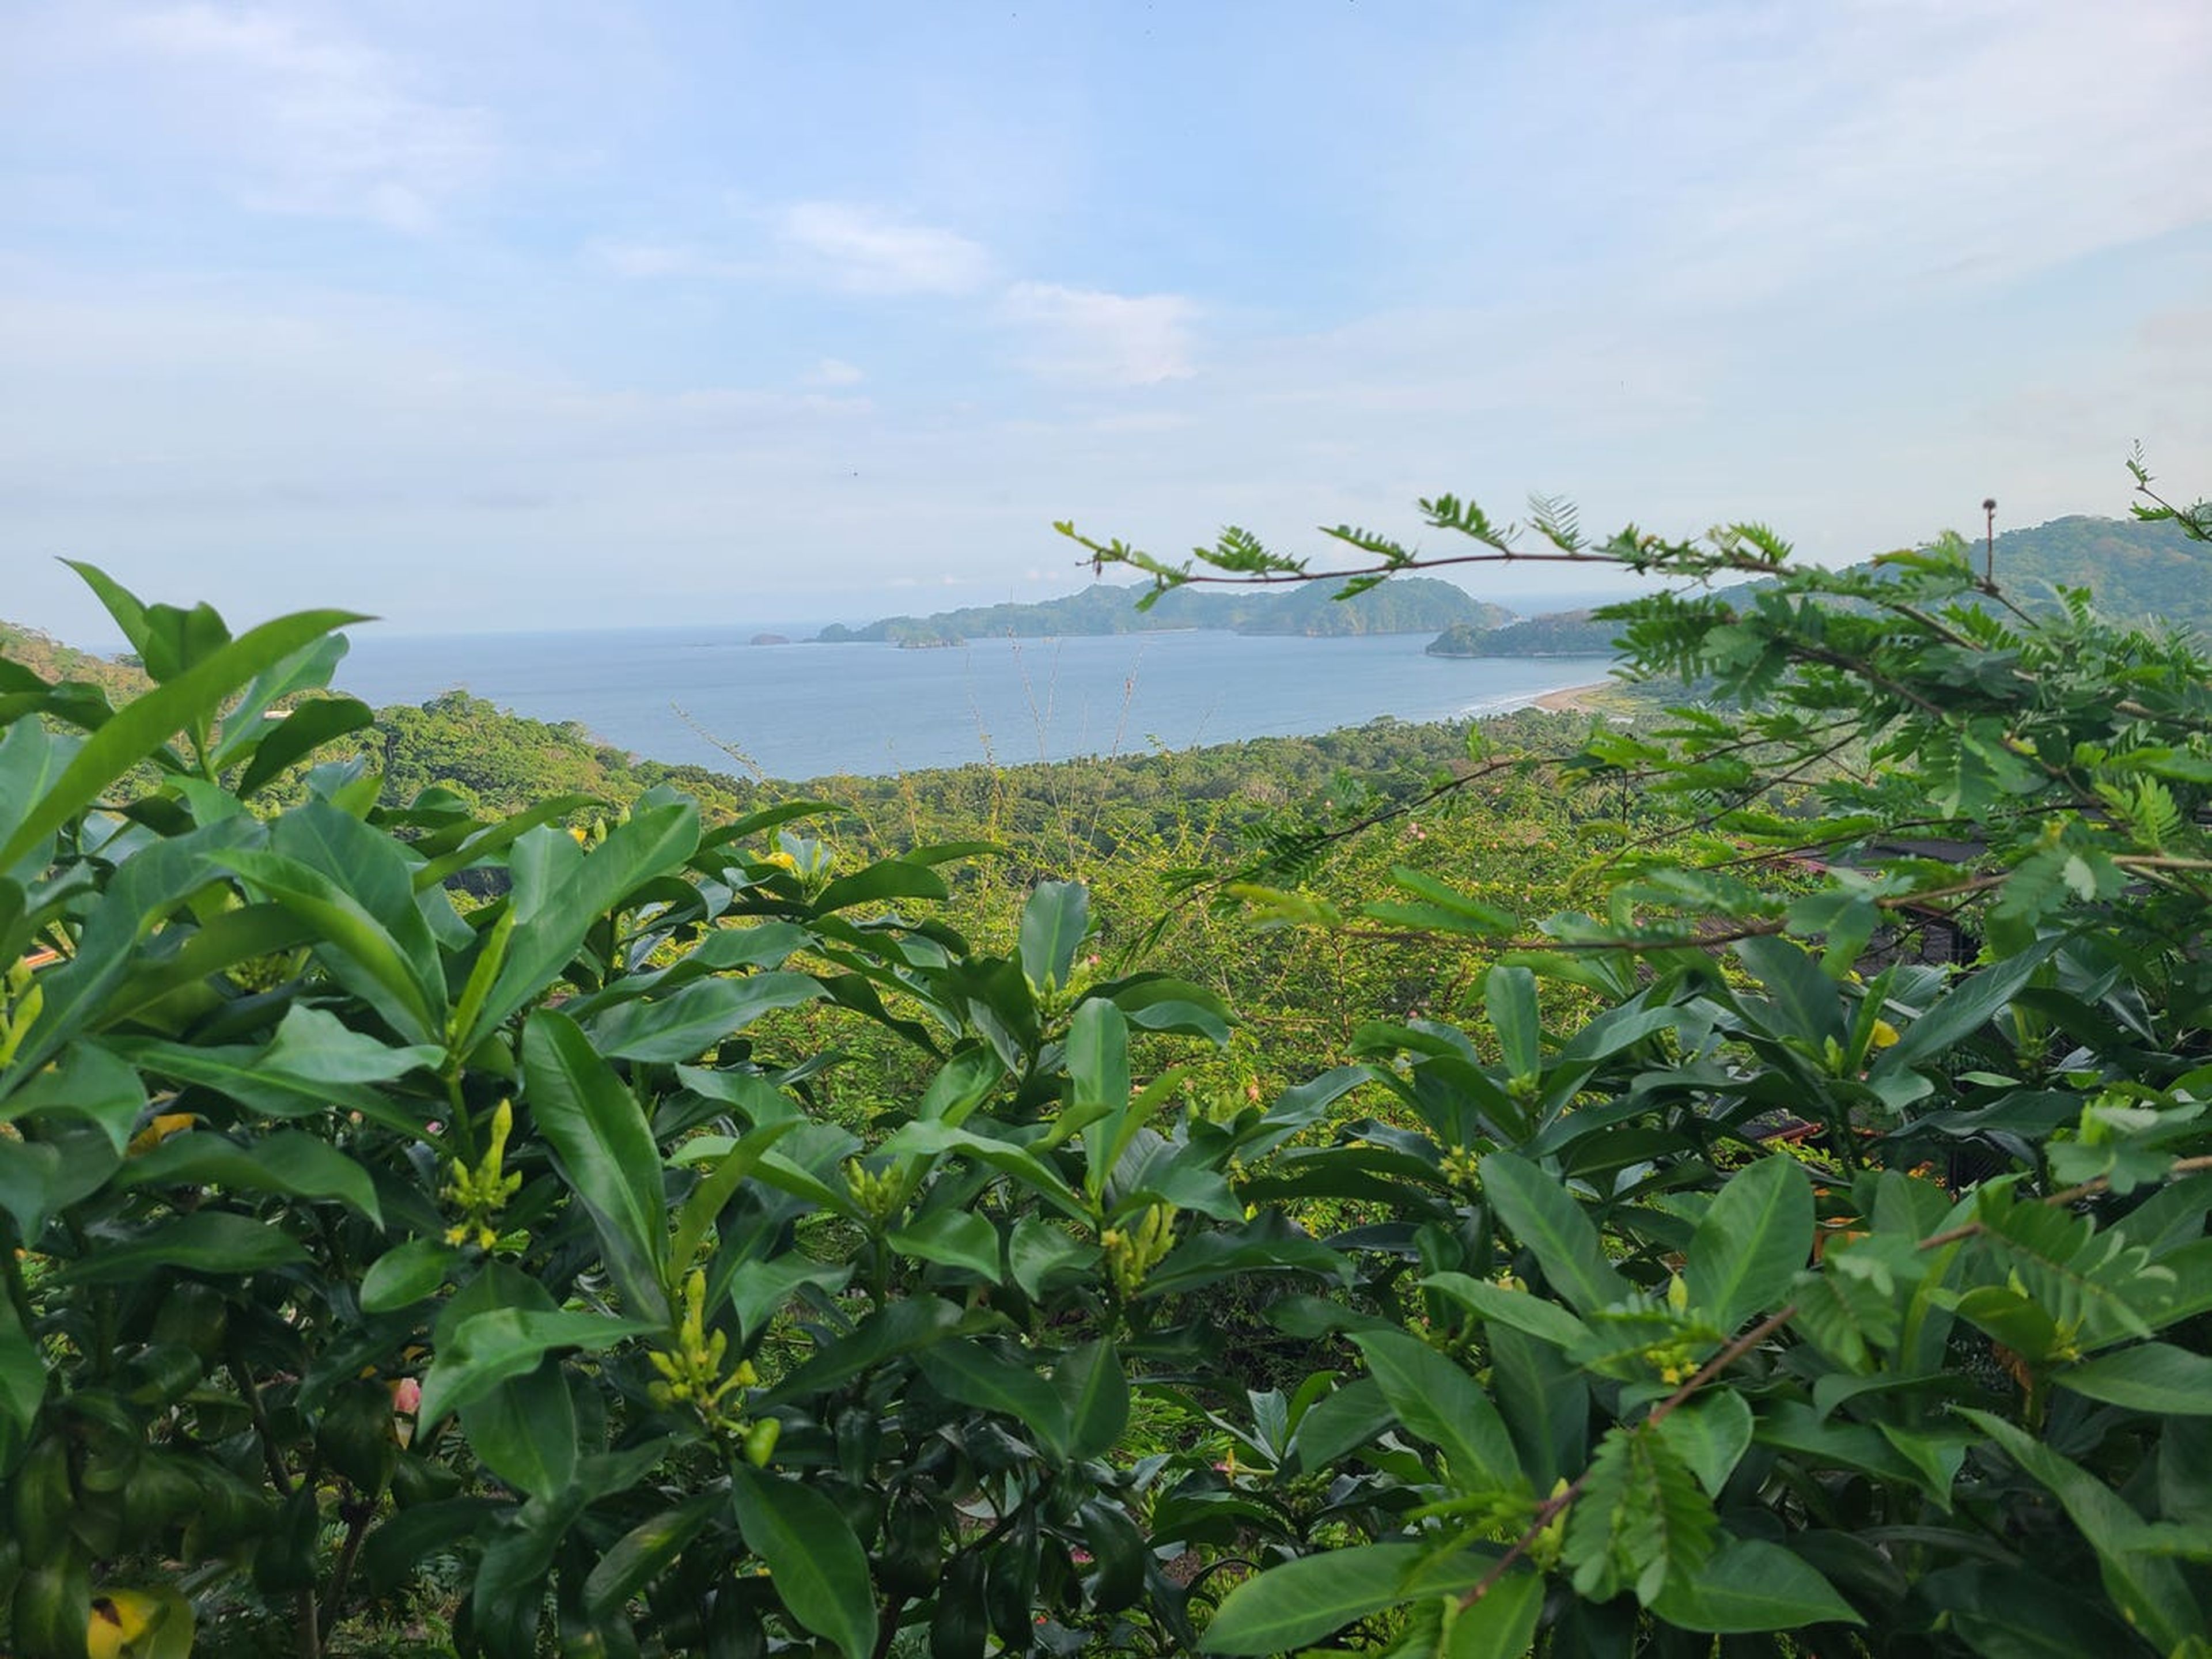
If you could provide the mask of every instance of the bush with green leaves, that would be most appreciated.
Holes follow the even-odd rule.
[[[2085,593],[2024,607],[1950,540],[1844,573],[1802,568],[1759,526],[1678,544],[1633,532],[1594,545],[1555,505],[1540,502],[1535,548],[1449,497],[1427,505],[1430,526],[1473,537],[1482,557],[1600,561],[1696,585],[1612,611],[1632,673],[1680,678],[1704,694],[1655,734],[1597,733],[1580,764],[1676,802],[1695,828],[1616,865],[1610,908],[1520,928],[1476,895],[1424,894],[1429,926],[1498,945],[1479,1025],[1374,1024],[1359,1041],[1401,1109],[1280,1155],[1246,1193],[1274,1202],[1356,1198],[1388,1219],[1327,1243],[1358,1266],[1352,1299],[1285,1308],[1283,1317],[1356,1348],[1288,1399],[1255,1401],[1249,1441],[1280,1449],[1245,1485],[1290,1513],[1310,1475],[1389,1474],[1399,1488],[1386,1520],[1278,1526],[1204,1635],[1211,1651],[1261,1655],[1340,1642],[1452,1656],[1695,1654],[1779,1640],[1813,1654],[2202,1653],[2212,1609],[2212,1056],[2204,963],[2212,876],[2212,661],[2190,640],[2100,620]],[[1112,543],[1093,552],[1152,571],[1158,583],[1311,576],[1306,565],[1236,537],[1201,567],[1170,567]],[[1601,992],[1605,1012],[1553,1033],[1538,1018],[1543,978]],[[1337,531],[1372,561],[1329,574],[1353,586],[1424,561],[1386,538]],[[1966,972],[1917,961],[1912,938],[1935,922],[1980,942]]]
[[[1133,1076],[1131,1042],[1204,1047],[1227,1030],[1210,994],[1160,975],[1096,975],[1085,890],[1048,883],[1029,898],[1010,954],[984,955],[921,913],[945,893],[939,866],[977,849],[934,847],[850,868],[802,829],[819,806],[790,803],[709,830],[690,799],[655,790],[589,832],[560,827],[583,803],[562,798],[491,823],[434,787],[390,810],[357,764],[313,769],[295,805],[265,807],[271,786],[368,711],[318,692],[343,647],[334,612],[291,617],[232,638],[214,612],[146,605],[91,574],[155,683],[134,702],[0,665],[0,961],[10,964],[0,1019],[0,1594],[18,1656],[189,1652],[196,1609],[258,1600],[297,1654],[323,1652],[348,1614],[459,1558],[465,1570],[454,1633],[467,1650],[526,1656],[550,1632],[574,1653],[887,1652],[902,1630],[949,1657],[1139,1627],[1166,1646],[1191,1640],[1184,1588],[1164,1573],[1142,1517],[1188,1470],[1120,1459],[1132,1374],[1194,1370],[1207,1352],[1192,1297],[1227,1276],[1310,1268],[1320,1248],[1244,1206],[1230,1180],[1316,1117],[1326,1091],[1207,1117],[1176,1100],[1176,1074]],[[757,1040],[779,1012],[818,1002],[924,1054],[927,1084],[857,1136],[811,1110],[812,1085],[839,1057]],[[498,897],[455,902],[457,878],[489,869]]]
[[[842,864],[799,801],[715,828],[665,789],[578,833],[573,799],[492,822],[436,789],[381,806],[374,776],[326,765],[270,805],[278,782],[367,712],[323,696],[343,616],[290,617],[232,639],[211,612],[146,605],[94,576],[155,683],[135,702],[0,666],[0,1585],[18,1655],[190,1652],[194,1617],[258,1605],[308,1655],[365,1602],[459,1576],[453,1636],[465,1651],[630,1654],[1385,1650],[1412,1656],[2201,1654],[2212,1598],[2212,1148],[2204,926],[2212,869],[2212,665],[2191,642],[2102,622],[2084,599],[2023,608],[1952,543],[1841,573],[1796,568],[1768,531],[1590,544],[1549,503],[1536,552],[1449,498],[1429,519],[1494,556],[1607,562],[1706,585],[1617,611],[1629,668],[1704,692],[1656,732],[1597,732],[1573,774],[1670,803],[1690,832],[1612,852],[1608,904],[1535,921],[1409,866],[1401,895],[1345,917],[1297,892],[1240,888],[1269,924],[1417,931],[1498,954],[1473,1007],[1376,1011],[1339,1066],[1257,1101],[1185,1090],[1177,1060],[1225,1038],[1227,1011],[1191,983],[1093,966],[1087,891],[1040,884],[994,954],[929,918],[961,845]],[[922,1057],[865,1124],[819,1112],[825,1010]],[[1418,562],[1386,538],[1346,529],[1355,586]],[[1980,942],[1966,969],[1917,960],[1912,937],[1936,922]],[[1240,534],[1212,574],[1307,574]],[[1167,586],[1202,578],[1106,544]],[[1265,1364],[1228,1350],[1265,1322]]]

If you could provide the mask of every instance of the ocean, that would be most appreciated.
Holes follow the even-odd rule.
[[[392,638],[359,629],[334,684],[374,706],[422,702],[458,687],[531,719],[577,722],[605,741],[650,758],[794,779],[841,773],[879,775],[982,762],[1009,763],[1192,747],[1262,736],[1314,734],[1390,715],[1408,721],[1448,720],[1523,706],[1545,692],[1605,678],[1610,658],[1447,659],[1425,655],[1429,634],[1318,639],[1199,631],[1039,640],[981,640],[947,648],[909,649],[875,643],[753,645],[750,629],[701,628]]]

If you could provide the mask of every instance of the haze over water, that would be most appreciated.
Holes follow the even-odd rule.
[[[993,760],[1006,763],[1182,748],[1263,736],[1316,733],[1387,715],[1410,721],[1447,720],[1522,706],[1545,692],[1604,678],[1610,658],[1447,659],[1425,655],[1429,634],[1319,639],[1194,632],[1017,641],[989,638],[941,649],[905,649],[878,643],[751,645],[750,628],[405,637],[357,629],[336,684],[375,706],[421,702],[456,686],[532,719],[577,721],[606,741],[653,759],[738,770],[726,744],[774,777],[882,774]]]

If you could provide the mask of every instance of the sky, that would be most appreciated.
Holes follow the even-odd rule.
[[[1533,491],[1572,498],[1589,529],[1771,522],[1810,557],[1835,561],[1979,527],[1987,495],[2004,526],[2126,508],[2132,443],[2179,495],[2212,495],[2212,17],[2204,0],[1561,1],[1540,4],[1326,0],[767,5],[733,0],[360,0],[355,4],[3,0],[0,54],[0,614],[90,646],[114,637],[62,557],[92,560],[149,599],[214,602],[237,625],[306,605],[348,605],[405,633],[844,619],[1068,592],[1089,578],[1054,520],[1176,558],[1232,523],[1324,564],[1320,525],[1355,523],[1448,552],[1413,503],[1449,490],[1514,518]],[[1560,572],[1523,568],[1461,575],[1504,604],[1558,601]]]

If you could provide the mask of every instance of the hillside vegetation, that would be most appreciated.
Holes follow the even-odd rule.
[[[1802,569],[1764,527],[1590,544],[1555,515],[1543,531],[1564,553],[1678,576],[1681,590],[1618,611],[1624,672],[1700,694],[1658,720],[1368,727],[1311,743],[836,785],[532,795],[534,781],[643,782],[630,758],[459,696],[386,719],[325,691],[347,612],[302,612],[243,632],[92,579],[152,681],[124,701],[0,659],[0,1611],[16,1659],[360,1654],[787,1656],[1370,1653],[1395,1659],[1698,1659],[1756,1651],[1832,1659],[2195,1658],[2212,1623],[2212,661],[2186,640],[1990,589],[1955,538],[1858,572]],[[1501,558],[1510,550],[1472,505],[1439,497],[1423,521]],[[1970,964],[1925,959],[1914,935],[1933,921],[1973,942]]]
[[[1322,636],[1429,632],[1460,623],[1495,626],[1512,615],[1502,607],[1475,599],[1455,584],[1431,578],[1414,578],[1376,589],[1339,604],[1324,592],[1302,586],[1263,592],[1183,591],[1165,596],[1148,611],[1136,608],[1143,587],[1097,584],[1078,593],[1050,601],[963,608],[923,617],[893,617],[856,629],[835,624],[817,636],[823,641],[872,641],[911,645],[953,644],[969,638],[1113,635],[1168,629],[1212,629],[1245,634]]]

